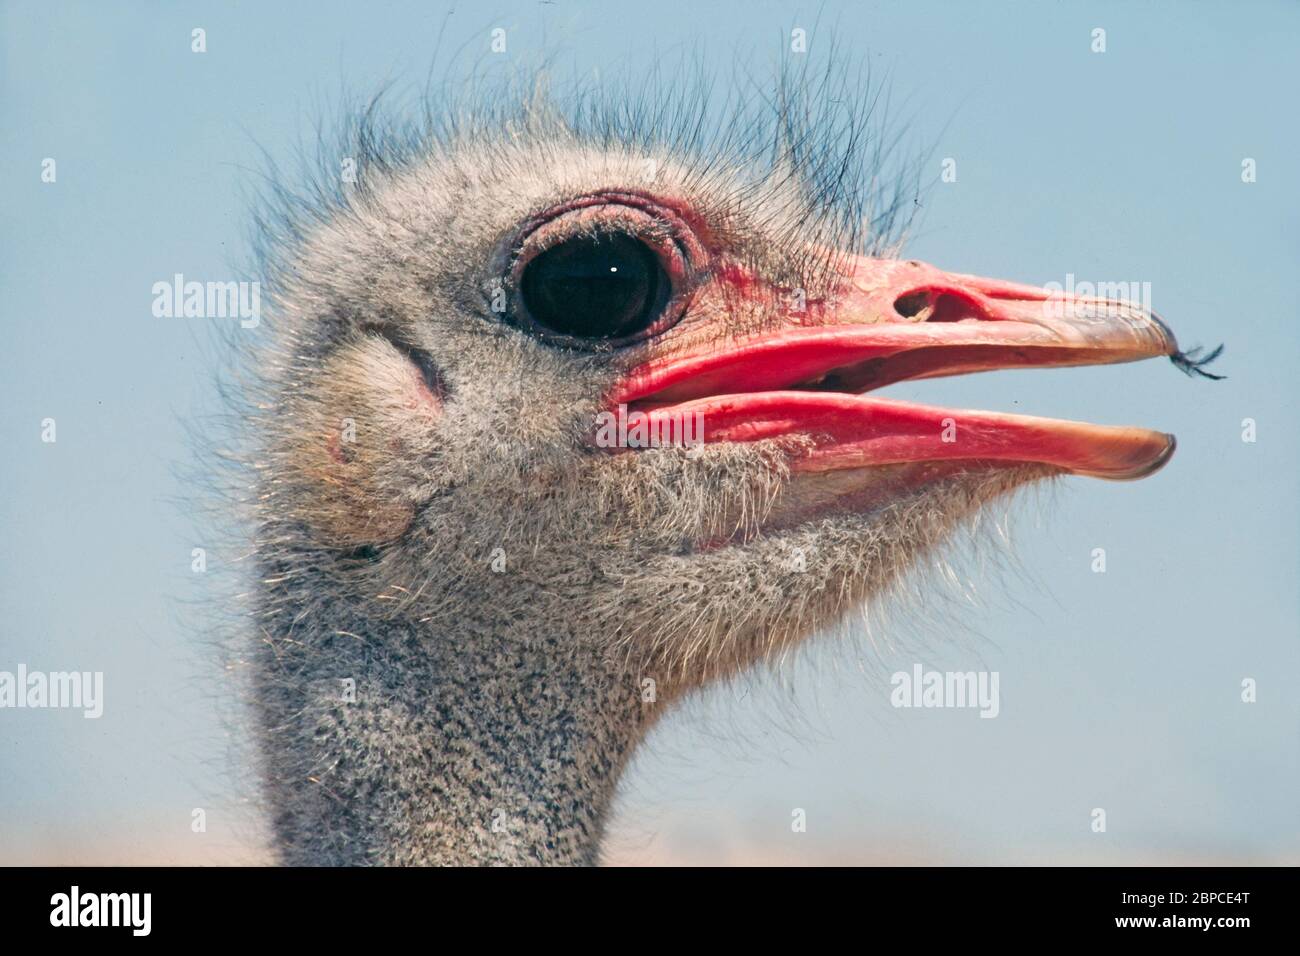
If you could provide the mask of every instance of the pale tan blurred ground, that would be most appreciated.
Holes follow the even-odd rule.
[[[982,859],[943,853],[931,847],[902,845],[880,847],[800,836],[783,847],[723,837],[688,846],[658,839],[652,846],[616,847],[606,854],[606,866],[916,866],[998,864],[1013,865],[1233,866],[1250,865],[1295,866],[1300,860],[1281,858],[1242,858],[1220,854],[1098,853],[1024,853],[1013,859]],[[62,840],[23,841],[19,844],[0,848],[0,865],[33,866],[83,865],[134,866],[257,866],[271,863],[267,853],[240,846],[219,846],[198,838],[168,844],[105,840],[78,845]]]

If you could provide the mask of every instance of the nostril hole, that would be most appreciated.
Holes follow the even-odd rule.
[[[894,308],[901,317],[920,322],[955,322],[971,319],[985,319],[983,310],[978,303],[964,295],[945,290],[923,289],[898,297],[894,303]]]
[[[926,289],[901,296],[895,300],[894,307],[897,313],[904,318],[914,318],[929,306],[932,300],[932,294]]]

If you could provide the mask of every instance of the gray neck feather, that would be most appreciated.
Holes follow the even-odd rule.
[[[262,744],[262,767],[278,855],[287,864],[593,864],[620,772],[653,718],[631,677],[557,622],[552,633],[503,636],[466,619],[452,633],[411,622],[374,620],[300,582],[282,587],[254,663],[254,696]]]

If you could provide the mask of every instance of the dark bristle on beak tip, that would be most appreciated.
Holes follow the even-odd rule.
[[[1206,371],[1204,367],[1219,358],[1224,350],[1224,345],[1220,344],[1203,357],[1200,357],[1203,348],[1198,346],[1186,351],[1180,351],[1170,356],[1170,361],[1178,368],[1189,376],[1196,375],[1208,379],[1217,381],[1225,379],[1227,375],[1219,375]]]

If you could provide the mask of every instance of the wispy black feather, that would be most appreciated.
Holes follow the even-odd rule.
[[[1204,366],[1216,360],[1224,352],[1224,345],[1220,344],[1203,357],[1201,355],[1203,348],[1198,346],[1188,350],[1178,352],[1170,357],[1171,362],[1184,373],[1190,376],[1197,375],[1212,380],[1224,380],[1226,376],[1212,373],[1205,370]]]

